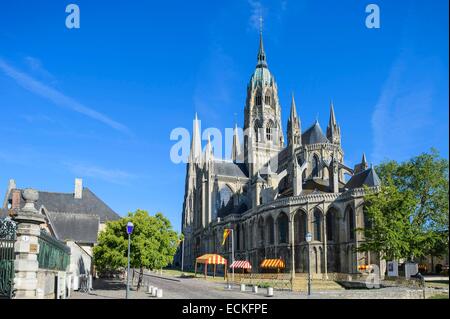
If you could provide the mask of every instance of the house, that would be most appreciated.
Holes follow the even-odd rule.
[[[120,219],[120,216],[98,197],[88,188],[82,186],[82,179],[76,178],[73,193],[51,192],[38,190],[39,197],[35,205],[36,209],[45,217],[46,223],[40,226],[57,239],[65,242],[71,249],[70,266],[69,271],[78,276],[81,274],[92,273],[92,266],[93,248],[97,241],[98,233],[105,228],[108,221]],[[22,189],[16,187],[16,182],[11,179],[8,186],[4,202],[0,214],[7,216],[9,210],[14,210],[22,208],[25,203],[21,195]]]

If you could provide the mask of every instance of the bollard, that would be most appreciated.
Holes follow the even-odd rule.
[[[152,297],[156,297],[157,293],[157,287],[152,287],[152,294],[151,292]]]
[[[245,284],[241,284],[240,287],[240,291],[245,291],[246,289],[246,288]]]
[[[272,297],[273,295],[273,287],[268,287],[267,290],[267,297]]]
[[[147,289],[147,293],[151,294],[152,292],[153,286],[148,286]]]
[[[253,293],[257,294],[258,292],[258,286],[256,285],[254,285],[252,289]]]
[[[157,289],[157,292],[156,297],[158,298],[162,298],[163,296],[163,290],[161,289]]]
[[[229,283],[227,283],[227,287],[226,288],[227,290],[231,290],[232,288],[231,284]]]

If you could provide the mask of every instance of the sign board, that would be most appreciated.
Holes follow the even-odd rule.
[[[32,253],[37,253],[38,251],[38,244],[30,244],[29,248],[29,252]]]
[[[390,277],[398,277],[398,262],[396,261],[388,261],[387,266],[387,270],[389,278]]]
[[[405,263],[405,278],[408,279],[413,275],[417,274],[418,272],[418,264],[416,263],[411,263],[407,262],[409,263]]]

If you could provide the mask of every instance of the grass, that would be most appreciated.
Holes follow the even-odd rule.
[[[426,282],[425,284],[427,288],[432,288],[445,289],[449,289],[449,285],[448,281],[446,282]]]
[[[436,294],[434,295],[433,295],[427,298],[428,299],[449,299],[449,295],[447,294]]]

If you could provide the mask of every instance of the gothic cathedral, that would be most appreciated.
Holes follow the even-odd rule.
[[[331,102],[329,121],[324,135],[318,120],[303,131],[293,95],[285,140],[282,127],[281,110],[276,80],[269,70],[261,32],[256,67],[247,86],[247,95],[245,107],[243,144],[239,139],[237,126],[234,131],[231,160],[219,160],[214,158],[211,142],[209,140],[203,153],[197,115],[194,121],[190,155],[186,173],[185,192],[182,216],[182,231],[185,237],[183,259],[184,267],[188,269],[193,267],[196,257],[208,253],[217,253],[231,261],[231,245],[222,246],[222,235],[225,228],[233,228],[235,260],[247,260],[252,264],[254,273],[264,258],[282,258],[285,262],[287,272],[294,267],[295,272],[307,272],[308,258],[312,273],[318,274],[358,272],[358,266],[379,262],[378,257],[372,254],[357,251],[358,244],[363,240],[363,234],[354,230],[365,226],[363,205],[364,187],[377,188],[381,183],[374,169],[368,165],[364,154],[360,163],[351,168],[344,165],[344,154],[341,144],[341,131]],[[312,241],[308,244],[305,239],[307,233],[312,234]]]

